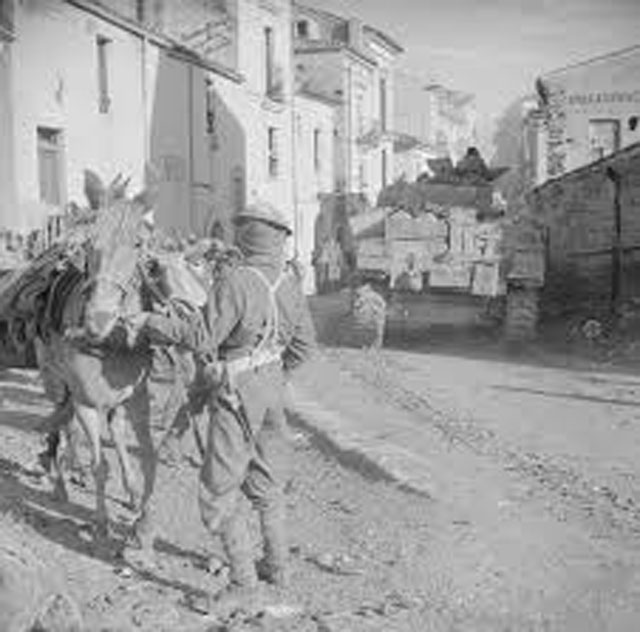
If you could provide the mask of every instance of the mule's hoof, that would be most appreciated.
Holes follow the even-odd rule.
[[[54,501],[57,502],[65,503],[69,501],[69,497],[64,482],[59,482],[55,483],[52,495]]]
[[[129,494],[128,499],[124,502],[124,506],[129,510],[133,512],[139,512],[142,506],[142,496],[138,492],[132,491]]]
[[[152,551],[153,549],[156,537],[156,532],[150,524],[148,519],[143,516],[133,524],[130,540],[138,549],[146,551]]]
[[[47,451],[43,451],[45,452],[40,452],[37,456],[37,461],[40,467],[44,473],[50,473],[52,469],[52,464],[53,460],[51,456],[49,455]]]
[[[80,470],[70,474],[69,481],[74,485],[81,488],[85,489],[88,487],[87,478],[86,474]]]

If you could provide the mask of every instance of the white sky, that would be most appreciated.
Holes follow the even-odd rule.
[[[400,69],[425,79],[432,79],[454,88],[474,93],[482,124],[481,134],[489,134],[492,121],[517,97],[532,92],[535,78],[546,71],[632,45],[640,43],[640,0],[299,0],[305,4],[347,16],[356,16],[394,37],[406,50],[399,63]]]

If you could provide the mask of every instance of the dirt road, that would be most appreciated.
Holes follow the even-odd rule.
[[[328,363],[311,371],[310,381],[327,396],[318,405],[359,414],[353,433],[395,446],[424,473],[430,497],[402,491],[379,471],[343,454],[338,460],[332,448],[317,437],[312,419],[292,429],[291,460],[296,475],[288,491],[295,586],[284,599],[301,610],[287,620],[271,615],[216,628],[188,608],[189,595],[221,585],[222,577],[206,570],[208,555],[220,550],[200,526],[195,499],[196,471],[188,461],[196,456],[190,444],[167,490],[157,569],[141,573],[119,559],[97,556],[85,527],[93,504],[91,490],[73,487],[69,504],[52,503],[47,484],[34,470],[35,455],[40,448],[34,428],[47,408],[32,373],[11,370],[0,375],[0,512],[10,512],[11,524],[43,559],[52,560],[64,576],[91,630],[203,630],[418,631],[428,630],[521,631],[636,631],[640,620],[640,525],[637,453],[640,431],[636,415],[640,401],[640,381],[631,375],[534,367],[527,364],[390,350],[377,356],[353,350],[328,350]],[[131,517],[118,501],[125,497],[112,473],[109,487],[116,540],[124,534],[121,524]],[[352,387],[341,386],[341,376],[350,378]],[[113,474],[116,470],[112,450],[108,450]]]

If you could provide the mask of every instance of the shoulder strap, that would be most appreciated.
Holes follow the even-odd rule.
[[[256,348],[252,353],[258,353],[264,350],[269,345],[277,347],[279,330],[279,317],[276,296],[278,290],[287,275],[287,270],[283,269],[275,281],[271,283],[265,274],[260,269],[250,266],[245,266],[245,268],[251,271],[261,280],[268,290],[270,305],[270,311],[268,319],[264,329],[262,339]]]

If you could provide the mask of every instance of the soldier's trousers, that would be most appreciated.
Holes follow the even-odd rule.
[[[238,377],[237,391],[221,391],[210,405],[210,419],[205,453],[200,474],[200,491],[199,498],[201,514],[205,526],[212,532],[219,531],[221,524],[235,513],[241,494],[245,495],[257,510],[262,510],[281,503],[288,467],[286,451],[285,423],[283,402],[284,394],[284,382],[281,368],[274,363]]]

